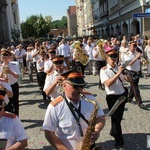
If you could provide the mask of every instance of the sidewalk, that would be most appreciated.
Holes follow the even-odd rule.
[[[29,137],[28,144],[28,149],[37,150],[52,150],[52,148],[45,138],[44,133],[41,128],[43,123],[44,118],[46,109],[48,104],[45,104],[43,100],[42,101],[42,96],[36,82],[32,83],[28,83],[28,78],[26,75],[23,79],[22,84],[20,84],[20,118],[23,123],[24,126]],[[141,78],[140,81],[140,87],[141,93],[143,100],[143,102],[146,106],[147,110],[143,110],[141,109],[136,105],[128,103],[126,105],[123,119],[122,123],[122,127],[125,141],[125,143],[127,150],[146,150],[147,144],[147,135],[150,135],[150,97],[149,93],[150,85],[150,78],[148,77],[146,78]],[[88,83],[86,87],[87,91],[92,92],[97,99],[106,114],[108,112],[107,105],[105,99],[105,91],[99,90],[97,80],[98,82],[98,77],[96,76],[90,75],[86,75],[85,79]],[[106,122],[106,124],[104,128],[101,133],[100,137],[97,142],[101,144],[106,150],[110,150],[114,145],[113,138],[109,135],[110,127],[110,117]]]

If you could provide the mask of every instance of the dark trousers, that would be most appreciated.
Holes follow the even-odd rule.
[[[111,126],[110,135],[114,137],[116,142],[116,145],[114,146],[122,146],[124,143],[122,132],[121,123],[123,115],[125,104],[125,102],[124,102],[121,104],[120,105],[112,115],[111,118]],[[107,103],[109,110],[111,109],[117,100],[119,98],[123,95],[125,95],[125,92],[124,94],[118,95],[107,95],[106,98]]]
[[[11,85],[13,93],[13,97],[8,99],[10,100],[10,104],[13,104],[11,105],[13,108],[12,107],[10,111],[14,113],[18,116],[19,116],[19,86],[17,82],[15,84]]]
[[[128,99],[129,101],[133,99],[135,97],[135,93],[136,93],[136,97],[137,97],[138,104],[141,104],[142,102],[141,93],[140,95],[139,85],[138,87],[139,82],[140,74],[135,72],[130,72],[132,77],[132,84],[134,85],[130,86],[130,89]],[[134,94],[133,87],[135,91],[135,92]]]
[[[39,81],[40,83],[39,78],[39,76],[38,75],[36,62],[34,62],[34,67],[36,75],[38,85],[40,86],[39,83],[40,85]]]
[[[106,65],[106,62],[104,61],[100,61],[94,60],[94,65],[97,71],[97,75],[99,76],[99,85],[102,86],[101,84],[100,75],[100,69]]]
[[[41,88],[42,94],[44,101],[46,99],[46,95],[44,91],[43,90],[45,82],[46,74],[47,73],[42,72],[38,72],[39,81],[39,85]]]
[[[81,69],[82,74],[84,75],[85,67],[87,67],[83,65],[79,62],[73,62],[75,63],[75,67],[79,69]]]

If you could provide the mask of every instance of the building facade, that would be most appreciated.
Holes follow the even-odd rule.
[[[76,10],[77,16],[77,20],[78,32],[78,36],[89,36],[94,34],[93,31],[93,10],[91,0],[76,0],[76,4],[77,12]]]
[[[69,36],[77,37],[78,36],[77,29],[77,23],[76,10],[76,6],[69,6],[69,9],[67,11],[67,19],[68,33]]]
[[[120,37],[118,36],[126,35],[128,38],[133,35],[139,34],[142,36],[146,35],[146,36],[150,37],[150,26],[149,24],[150,18],[140,17],[134,17],[133,14],[144,13],[149,7],[150,9],[150,5],[148,0],[101,0],[92,0],[93,9],[93,13],[95,34],[96,35],[100,37],[116,36]]]
[[[145,13],[148,9],[150,13],[150,0],[76,0],[77,16],[78,35],[81,36],[89,36],[93,34],[98,37],[102,37],[115,36],[120,37],[124,35],[126,35],[128,38],[133,35],[139,34],[142,36],[146,36],[150,37],[150,27],[149,23],[150,19],[150,15],[147,17],[140,17],[135,14],[144,13]]]
[[[18,0],[1,0],[0,3],[0,42],[2,43],[10,41],[10,39],[21,40],[21,38],[22,40],[21,35],[20,20],[18,4]]]

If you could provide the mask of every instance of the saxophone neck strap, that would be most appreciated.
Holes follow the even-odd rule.
[[[88,122],[85,118],[81,113],[80,110],[81,112],[81,103],[79,100],[79,106],[78,110],[75,106],[74,107],[72,103],[69,103],[65,95],[63,93],[63,98],[64,98],[69,108],[77,123],[78,124],[81,137],[83,137],[83,133],[81,125],[79,121],[80,117],[87,123]],[[76,111],[77,113],[77,114],[75,113]],[[76,115],[78,114],[78,116]]]

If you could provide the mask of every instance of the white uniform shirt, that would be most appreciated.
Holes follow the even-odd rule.
[[[33,50],[32,51],[33,62],[37,62],[37,61],[40,57],[38,53],[34,58],[33,55],[37,53],[37,51],[39,50],[35,49]]]
[[[10,147],[15,143],[18,141],[25,140],[23,139],[28,139],[28,137],[21,122],[17,116],[15,117],[17,118],[13,118],[2,116],[0,119],[0,135],[2,135],[2,134],[6,136],[1,138],[7,139],[7,141],[6,150]]]
[[[67,146],[69,150],[79,150],[82,143],[83,138],[80,136],[79,127],[67,104],[65,100],[63,100],[54,106],[51,104],[50,103],[47,109],[43,125],[43,129],[46,130],[53,132],[57,133],[56,134],[62,142],[63,144]],[[94,109],[94,105],[91,103],[86,101],[81,98],[80,97],[81,103],[81,112],[87,120],[89,120]],[[80,123],[83,131],[83,135],[85,135],[88,124],[85,122],[81,117],[79,121]],[[97,115],[97,116],[101,116],[104,115],[103,111],[99,106],[99,109]],[[94,95],[86,95],[87,99],[95,100],[96,99],[92,96]],[[75,107],[79,105],[77,104],[76,104]]]
[[[32,55],[32,51],[28,52],[26,52],[26,61],[28,61],[33,62]]]
[[[61,44],[59,47],[59,51],[60,55],[63,55],[65,57],[69,57],[70,55],[69,56],[70,50],[70,48],[68,44]]]
[[[46,76],[45,83],[43,90],[44,91],[50,86],[51,86],[56,78],[56,76],[60,75],[55,69],[54,72],[51,74]],[[59,93],[61,89],[61,85],[59,84],[57,84],[52,94],[48,95],[52,98],[50,99],[53,100],[59,96],[61,94]]]
[[[8,91],[12,91],[12,89],[9,83],[8,82],[0,81],[0,85],[1,83],[5,89],[6,88]],[[9,103],[9,99],[7,93],[4,98],[5,103],[8,104]]]
[[[9,62],[8,66],[10,70],[16,74],[20,75],[19,65],[17,61],[11,61],[13,62]],[[16,78],[10,74],[8,74],[8,81],[10,85],[12,85],[18,81],[18,78]],[[3,64],[0,68],[0,73],[2,70]]]
[[[86,49],[88,56],[89,54],[89,60],[93,60],[94,59],[93,56],[93,49],[94,47],[91,43],[91,46],[87,45],[86,44],[85,51]]]
[[[40,58],[37,62],[37,66],[36,64],[37,68],[37,71],[40,72],[44,72],[44,68],[43,70],[39,70],[42,69],[44,66],[44,60],[43,60]]]
[[[138,59],[130,66],[125,67],[129,70],[135,71],[136,72],[140,71],[140,59]],[[132,53],[130,50],[126,55],[125,53],[124,60],[127,61],[131,61],[136,57],[137,53],[137,52]]]
[[[16,49],[14,53],[16,55],[14,56],[22,57],[26,55],[26,53],[25,49],[20,49],[22,50]],[[17,57],[17,61],[20,63],[23,63],[23,58],[19,58],[19,60]]]
[[[48,59],[48,60],[44,62],[44,71],[46,74],[46,70],[47,71],[52,67],[53,63],[51,59]]]
[[[105,85],[106,94],[108,95],[112,94],[117,95],[124,93],[124,87],[123,87],[121,82],[118,78],[110,87],[108,87]],[[102,68],[100,71],[100,78],[103,85],[105,81],[115,76],[115,73],[110,69],[111,67],[116,73],[118,69],[118,66],[117,66],[114,68],[113,69],[108,63],[106,68]],[[119,76],[122,81],[124,77],[123,75],[122,75]]]

